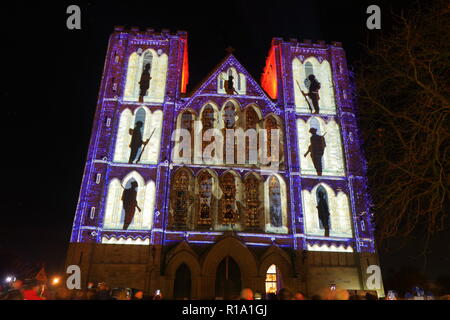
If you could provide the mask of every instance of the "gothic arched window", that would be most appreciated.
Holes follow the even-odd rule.
[[[237,188],[236,184],[235,177],[232,172],[226,172],[221,178],[222,197],[220,201],[220,209],[221,219],[222,224],[234,224],[238,223],[239,219],[239,213],[237,203]]]
[[[265,286],[265,290],[266,294],[272,293],[275,294],[278,292],[278,289],[281,289],[279,285],[280,279],[278,268],[277,269],[276,265],[272,264],[268,269],[266,273]]]
[[[234,129],[236,124],[236,109],[233,103],[229,102],[225,105],[225,107],[223,112],[224,124],[225,128],[228,129]]]
[[[261,126],[261,116],[257,112],[254,106],[248,106],[245,110],[245,126],[244,128],[248,135],[245,138],[245,150],[246,162],[247,164],[251,163],[256,164],[258,161],[259,154],[258,149],[259,143],[257,135],[259,130]],[[250,157],[255,158],[256,161],[250,162]],[[253,134],[249,133],[254,130]]]
[[[284,150],[283,137],[281,125],[281,120],[277,119],[274,115],[270,115],[265,119],[266,139],[266,154],[261,155],[264,157],[267,155],[267,160],[272,164],[277,163],[282,164],[284,159]],[[278,131],[273,132],[273,138],[272,133],[273,129]],[[273,150],[276,153],[272,154]],[[262,161],[266,164],[267,161]]]
[[[311,81],[308,76],[313,75],[320,85],[319,87],[316,83],[314,92],[318,92],[318,98],[317,103],[320,114],[336,114],[336,104],[334,94],[333,82],[330,64],[327,60],[320,57],[318,58],[312,56],[303,61],[298,57],[294,58],[292,62],[293,84],[295,103],[297,112],[306,113],[312,113],[311,109],[315,106],[310,95],[307,99],[301,92],[302,90],[305,94],[309,94]]]
[[[150,69],[149,71],[151,71],[153,56],[151,52],[150,51],[146,51],[144,55],[142,66],[142,69],[146,69],[145,68],[148,64]]]
[[[263,201],[261,201],[262,190],[261,189],[261,181],[260,177],[252,173],[246,177],[244,181],[245,189],[245,198],[246,218],[245,222],[247,229],[252,230],[259,230],[261,226],[261,222],[262,218],[261,216],[262,206]]]
[[[320,117],[311,117],[306,122],[301,119],[297,119],[297,135],[299,150],[299,157],[301,166],[301,173],[307,175],[338,176],[345,176],[344,158],[342,142],[340,129],[338,124],[333,120],[326,121]]]
[[[246,94],[246,76],[242,73],[241,73],[233,67],[230,67],[219,74],[217,78],[217,90],[219,94],[230,94],[234,95],[239,94]],[[232,80],[232,84],[228,81]]]
[[[264,185],[264,200],[265,222],[265,232],[282,233],[288,233],[287,224],[287,211],[286,186],[284,181],[281,177],[276,174],[274,174],[268,177]]]
[[[167,76],[168,58],[167,54],[161,52],[157,53],[154,49],[149,48],[142,52],[133,52],[128,59],[127,72],[124,95],[124,101],[130,101],[153,102],[163,102],[165,93],[166,80]]]
[[[330,217],[330,212],[327,193],[324,187],[323,186],[319,186],[316,191],[316,196],[317,210],[319,222],[320,229],[325,231],[325,236],[329,236],[329,232],[331,228]]]
[[[189,267],[184,263],[177,268],[175,275],[174,283],[174,287],[173,291],[175,300],[176,299],[189,299],[191,296],[191,289],[192,285],[191,274]]]
[[[270,205],[269,209],[270,211],[270,225],[277,228],[282,227],[283,223],[282,218],[282,210],[281,193],[281,189],[279,181],[276,177],[272,176],[269,181],[269,201]]]
[[[120,118],[115,147],[114,156],[114,161],[122,163],[139,163],[156,164],[159,158],[160,144],[162,125],[162,116],[163,114],[161,110],[156,110],[152,113],[147,107],[142,107],[135,110],[134,114],[128,109],[123,110]]]
[[[193,180],[192,176],[188,170],[184,168],[179,168],[176,172],[173,177],[170,203],[171,223],[172,227],[179,228],[184,228],[188,227],[190,223],[191,209],[194,199],[192,193],[193,189],[192,186]]]
[[[135,117],[134,124],[134,129],[132,130],[138,130],[140,131],[140,135],[143,137],[145,125],[146,115],[146,111],[142,108],[141,108],[137,110]],[[140,145],[137,152],[137,156],[139,156],[141,153],[142,149],[142,145]],[[140,121],[141,125],[137,125]]]
[[[211,141],[204,141],[203,138],[205,135],[206,131],[210,129],[214,129],[215,125],[216,118],[215,117],[215,112],[212,106],[208,104],[203,110],[202,114],[201,115],[202,129],[201,133],[202,143],[202,153],[208,145],[214,141],[214,137],[211,138]],[[215,151],[213,151],[211,155],[213,158],[215,155]]]
[[[202,171],[197,178],[198,187],[199,205],[199,210],[198,208],[199,215],[197,223],[200,226],[210,226],[212,221],[214,203],[213,202],[213,178],[210,173],[206,171]]]
[[[214,128],[215,117],[215,113],[213,107],[209,105],[207,105],[203,111],[202,114],[202,128],[205,130],[209,129]]]
[[[155,183],[151,180],[146,183],[140,175],[134,171],[128,175],[121,181],[114,179],[109,183],[103,227],[107,229],[132,230],[150,230],[153,222],[153,216],[155,196]]]
[[[179,114],[176,123],[177,129],[184,129],[182,130],[177,130],[177,135],[175,138],[176,143],[174,149],[174,162],[181,163],[191,163],[194,155],[194,139],[195,135],[194,133],[195,125],[194,127],[196,115],[190,110],[186,110]],[[187,132],[183,131],[186,130]]]
[[[324,183],[320,183],[311,190],[303,190],[302,195],[303,211],[305,230],[306,235],[315,235],[335,237],[345,237],[349,238],[353,236],[351,212],[349,201],[347,194],[343,191],[335,192],[331,187]]]

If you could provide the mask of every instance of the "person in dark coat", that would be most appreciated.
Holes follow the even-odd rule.
[[[313,128],[312,128],[308,131],[312,134],[310,140],[310,145],[307,151],[304,155],[305,158],[309,153],[311,153],[311,157],[315,168],[317,173],[317,175],[321,176],[322,174],[322,159],[326,145],[324,136],[321,136],[317,134],[317,129]]]
[[[312,73],[311,75],[309,75],[307,79],[309,80],[309,91],[308,96],[311,100],[314,108],[314,114],[318,114],[320,110],[319,107],[319,98],[320,100],[319,91],[320,87],[321,89],[321,85]]]
[[[137,190],[136,190],[138,185],[136,181],[133,181],[130,188],[124,190],[122,195],[123,207],[125,211],[125,217],[124,221],[123,230],[127,230],[132,221],[133,220],[136,208],[141,212],[141,208],[138,206],[137,201]]]
[[[143,71],[142,72],[141,77],[139,82],[140,88],[139,98],[139,102],[143,102],[143,97],[147,95],[147,92],[150,86],[150,81],[152,78],[150,75],[150,64],[146,64]]]

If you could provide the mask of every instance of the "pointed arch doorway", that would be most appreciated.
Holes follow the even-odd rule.
[[[216,274],[215,293],[215,297],[220,297],[226,300],[240,295],[241,287],[241,274],[239,266],[233,258],[227,255],[220,263],[217,268]]]
[[[191,297],[191,283],[192,285],[191,276],[191,272],[189,268],[186,264],[182,263],[178,268],[175,275],[174,288],[173,292],[174,294],[174,299],[190,299]]]

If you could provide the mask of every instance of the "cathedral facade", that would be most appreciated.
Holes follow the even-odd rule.
[[[188,298],[199,299],[231,298],[246,286],[261,294],[274,292],[284,287],[314,295],[333,285],[343,289],[367,290],[367,266],[378,265],[365,171],[365,160],[361,152],[356,113],[344,50],[339,42],[331,44],[273,38],[260,82],[255,81],[231,52],[191,93],[186,90],[189,76],[187,33],[177,32],[116,28],[110,38],[84,174],[67,257],[67,265],[80,265],[83,283],[105,281],[113,287],[139,288],[150,294],[159,289],[166,298]]]

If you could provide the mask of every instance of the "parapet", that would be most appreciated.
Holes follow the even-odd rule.
[[[150,36],[165,38],[174,37],[187,38],[187,31],[183,30],[179,30],[172,32],[168,29],[161,29],[159,32],[154,29],[155,28],[147,27],[146,28],[134,26],[127,27],[119,25],[114,27],[114,33],[129,34],[135,35]]]

